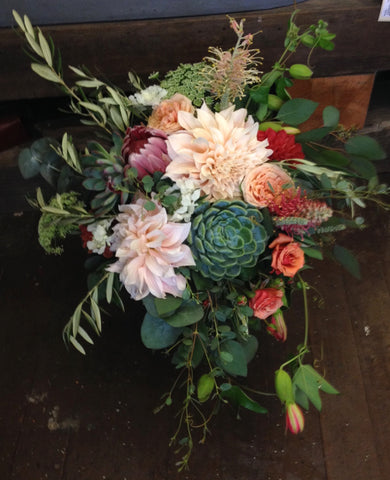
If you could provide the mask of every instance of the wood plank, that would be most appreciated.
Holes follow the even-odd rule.
[[[144,77],[155,71],[165,72],[181,63],[199,61],[206,55],[208,46],[212,45],[230,48],[235,41],[233,32],[229,29],[225,15],[212,15],[201,17],[190,17],[171,19],[141,20],[124,22],[53,26],[41,28],[44,32],[52,36],[62,53],[64,65],[72,64],[77,66],[86,63],[93,72],[123,88],[128,89],[126,72],[132,69]],[[390,40],[390,31],[384,23],[378,23],[379,6],[377,0],[350,0],[342,2],[335,0],[308,0],[299,5],[299,23],[304,25],[314,23],[321,17],[328,22],[330,30],[338,35],[335,52],[318,51],[311,58],[316,76],[324,76],[357,73],[371,73],[381,70],[390,69],[390,57],[388,51]],[[33,98],[59,95],[57,89],[38,77],[30,71],[28,58],[22,52],[20,39],[12,29],[4,28],[0,30],[0,63],[2,71],[0,78],[0,101],[22,98]],[[293,7],[283,7],[271,10],[248,12],[242,15],[246,20],[247,32],[263,31],[255,39],[254,46],[260,49],[264,58],[264,72],[268,69],[281,53],[287,22]],[[298,62],[305,61],[303,51],[294,59]]]
[[[354,75],[330,77],[315,78],[307,80],[297,80],[289,90],[293,98],[306,98],[319,103],[317,109],[309,120],[301,125],[300,129],[304,131],[323,126],[322,111],[326,106],[331,105],[339,109],[340,113],[340,123],[346,128],[351,128],[362,129],[365,124],[372,91],[375,78],[375,74],[365,74],[363,75]]]
[[[5,434],[3,445],[7,462],[0,462],[0,477],[18,480],[45,478],[56,480],[88,480],[102,478],[149,480],[196,480],[202,477],[206,480],[243,478],[257,480],[280,478],[308,480],[326,480],[319,419],[315,411],[308,414],[306,431],[300,436],[286,435],[279,402],[272,397],[258,400],[270,409],[267,416],[242,411],[240,421],[231,408],[224,408],[211,425],[211,432],[205,445],[196,445],[189,472],[177,473],[175,463],[179,458],[167,444],[176,426],[175,413],[181,403],[181,393],[175,396],[174,405],[154,416],[152,412],[177,375],[169,359],[159,354],[154,355],[143,346],[139,337],[139,328],[142,315],[140,304],[130,303],[126,314],[105,318],[104,334],[84,358],[75,351],[67,352],[62,344],[61,329],[73,306],[83,293],[85,276],[77,242],[71,242],[63,257],[50,257],[40,252],[36,242],[30,243],[31,237],[35,237],[36,215],[26,214],[20,217],[1,216],[8,229],[1,229],[0,242],[7,246],[8,261],[2,261],[3,273],[1,286],[9,301],[1,303],[0,316],[3,333],[5,321],[7,348],[0,349],[0,361],[9,368],[0,375],[4,384],[13,379],[0,400],[0,427]],[[296,345],[295,335],[301,336],[302,324],[292,331],[290,345],[276,345],[268,335],[254,363],[249,381],[253,387],[272,388],[274,372],[281,356]],[[48,428],[54,407],[58,407],[57,428]],[[64,428],[73,419],[79,419],[79,429]],[[24,409],[23,419],[18,422],[20,404]],[[19,275],[19,261],[26,275]],[[18,361],[8,362],[16,354]]]
[[[375,433],[375,445],[382,472],[390,472],[390,459],[388,453],[388,443],[390,436],[390,420],[384,413],[390,406],[389,394],[390,390],[390,333],[388,324],[390,308],[390,285],[388,281],[390,269],[390,218],[372,207],[367,215],[368,231],[360,240],[359,244],[354,243],[357,256],[361,266],[362,280],[358,280],[345,277],[344,281],[347,297],[348,307],[351,313],[353,332],[358,349],[362,375],[369,409],[369,414]]]
[[[368,478],[383,479],[388,478],[389,464],[385,451],[389,436],[389,422],[382,415],[390,406],[389,393],[389,336],[384,321],[390,308],[389,285],[383,280],[381,262],[385,270],[390,266],[382,261],[382,255],[388,255],[390,244],[388,240],[388,218],[385,212],[375,215],[369,210],[366,215],[374,220],[366,231],[344,237],[344,242],[338,242],[356,253],[362,262],[363,281],[358,281],[352,278],[336,265],[316,263],[315,270],[307,275],[309,282],[325,297],[321,309],[312,304],[311,335],[312,349],[327,377],[341,392],[340,397],[323,396],[323,411],[321,415],[322,433],[328,480],[351,478],[358,480]],[[313,297],[319,295],[314,290]]]

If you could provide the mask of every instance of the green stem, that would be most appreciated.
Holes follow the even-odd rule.
[[[301,284],[303,295],[304,307],[305,329],[304,341],[303,348],[307,349],[308,340],[309,324],[309,312],[307,294],[306,290],[308,289],[307,285],[303,280],[300,274],[298,272],[297,277],[298,277]]]

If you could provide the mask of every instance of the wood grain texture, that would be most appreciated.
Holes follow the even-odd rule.
[[[311,347],[318,367],[341,392],[338,397],[322,394],[323,410],[320,415],[312,409],[306,414],[306,428],[300,436],[285,435],[284,420],[278,401],[261,397],[259,401],[270,410],[266,416],[243,411],[239,421],[229,408],[223,409],[212,423],[210,435],[205,445],[196,445],[189,472],[176,473],[174,449],[167,446],[175,427],[174,410],[180,403],[180,394],[174,398],[174,405],[156,415],[151,412],[176,375],[168,359],[158,353],[154,355],[143,347],[138,336],[142,313],[139,304],[128,303],[126,316],[114,311],[104,319],[104,334],[84,358],[75,351],[66,351],[61,341],[61,328],[85,290],[85,273],[82,263],[84,256],[76,241],[69,242],[64,256],[45,256],[36,241],[36,215],[26,214],[22,216],[0,215],[0,250],[2,300],[0,307],[3,342],[0,358],[3,368],[0,375],[2,394],[0,400],[0,477],[6,479],[94,480],[101,478],[116,480],[219,480],[367,480],[387,480],[390,475],[390,466],[387,452],[390,426],[386,413],[389,409],[389,335],[388,331],[389,291],[389,220],[387,214],[370,209],[370,228],[355,236],[347,236],[339,241],[355,252],[362,263],[363,281],[353,280],[338,267],[330,263],[319,263],[313,272],[306,271],[304,278],[320,292],[324,300],[322,308],[311,307]],[[297,295],[292,308],[285,314],[289,330],[289,340],[282,346],[268,337],[262,339],[259,352],[250,368],[249,385],[266,390],[272,387],[273,374],[279,360],[291,350],[302,337],[302,304]],[[55,410],[57,425],[51,423]],[[311,298],[318,293],[314,288],[310,292]]]
[[[230,29],[225,15],[209,15],[211,16],[70,25],[43,27],[42,31],[52,36],[63,57],[63,65],[80,65],[86,63],[95,74],[109,79],[120,87],[127,88],[127,71],[132,70],[145,77],[155,71],[165,72],[181,63],[199,61],[206,55],[208,46],[212,45],[230,48],[235,41],[234,34]],[[308,0],[299,5],[298,24],[307,25],[321,18],[328,22],[330,30],[337,34],[336,48],[334,52],[317,51],[310,60],[317,76],[339,75],[357,73],[371,73],[390,68],[390,31],[385,23],[378,23],[379,2],[375,0],[350,0],[342,2],[334,0]],[[12,29],[4,28],[0,30],[0,100],[54,96],[58,95],[57,89],[32,73],[29,68],[29,61],[22,51],[22,42]],[[287,22],[293,6],[261,11],[247,12],[241,16],[246,17],[246,31],[251,32],[263,31],[255,39],[254,46],[260,49],[264,58],[263,70],[266,71],[281,53]],[[304,60],[302,52],[294,60],[298,62]]]
[[[340,123],[347,128],[353,127],[359,129],[364,127],[375,78],[375,74],[364,74],[362,75],[355,75],[315,78],[307,80],[296,80],[289,91],[293,98],[307,98],[319,104],[316,110],[309,120],[300,125],[300,129],[304,131],[323,126],[322,111],[326,106],[331,105],[339,109],[340,113]]]

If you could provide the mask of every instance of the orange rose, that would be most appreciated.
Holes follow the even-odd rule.
[[[304,253],[298,242],[295,242],[293,238],[284,234],[280,234],[269,246],[269,248],[273,249],[272,256],[272,263],[271,265],[277,275],[282,274],[288,277],[292,277],[304,266]]]
[[[255,317],[259,318],[263,320],[275,313],[279,309],[283,306],[283,298],[284,292],[282,289],[272,288],[257,289],[254,297],[250,299],[249,304],[250,308],[252,308]]]
[[[245,177],[241,187],[242,189],[244,200],[252,205],[262,208],[266,207],[271,204],[277,204],[281,199],[282,194],[286,194],[288,192],[295,192],[293,181],[289,175],[280,167],[272,163],[267,162],[260,165],[249,171]]]
[[[182,94],[176,94],[169,99],[163,101],[156,107],[154,109],[149,119],[148,124],[149,127],[161,130],[168,134],[181,130],[182,128],[178,122],[178,111],[184,111],[194,113],[194,108],[190,100]]]

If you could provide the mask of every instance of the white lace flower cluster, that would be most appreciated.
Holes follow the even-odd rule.
[[[165,89],[157,85],[152,85],[128,97],[132,105],[150,106],[157,106],[168,93]]]
[[[176,183],[164,192],[168,195],[174,194],[180,192],[181,199],[180,203],[180,207],[175,210],[174,214],[169,217],[170,221],[176,222],[180,222],[182,221],[187,222],[191,222],[191,217],[194,212],[201,194],[201,190],[196,186],[194,181],[190,179],[181,179],[176,181]]]
[[[89,225],[86,230],[92,233],[92,239],[87,242],[87,246],[88,250],[98,254],[103,254],[107,246],[111,246],[111,235],[108,234],[108,231],[111,225],[112,220],[102,220]]]

